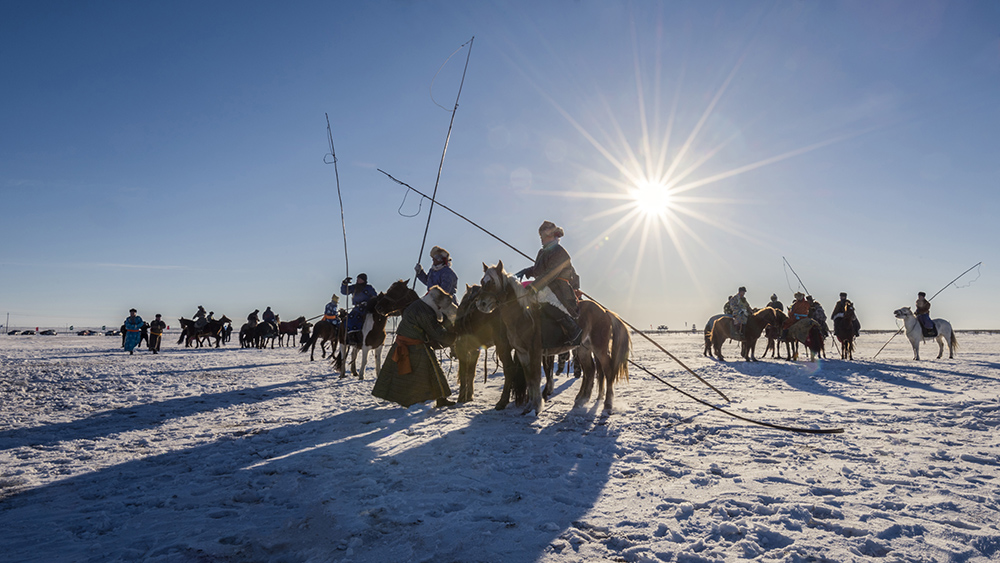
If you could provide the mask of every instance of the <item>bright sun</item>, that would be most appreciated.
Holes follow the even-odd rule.
[[[659,218],[665,218],[667,213],[672,207],[672,196],[670,188],[662,183],[644,182],[639,182],[635,187],[629,190],[631,196],[637,211],[648,218],[658,217]]]

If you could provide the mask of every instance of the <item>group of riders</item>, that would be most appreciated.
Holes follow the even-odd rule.
[[[787,332],[790,327],[801,320],[807,318],[816,320],[825,339],[831,333],[827,324],[827,317],[822,305],[810,295],[795,291],[793,304],[786,310],[776,294],[771,294],[771,300],[766,306],[787,314],[779,335],[774,336],[783,340],[787,339]],[[753,311],[746,298],[746,288],[741,286],[736,294],[728,298],[722,311],[733,318],[736,336],[742,338],[743,328]],[[839,299],[833,309],[831,317],[834,323],[834,334],[841,334],[841,326],[845,318],[851,318],[854,336],[859,336],[861,325],[857,317],[856,311],[846,292],[840,292]],[[929,314],[931,304],[926,298],[925,292],[918,292],[915,315],[923,330],[925,338],[937,335]]]

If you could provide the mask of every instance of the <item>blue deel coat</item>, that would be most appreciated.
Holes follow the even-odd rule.
[[[133,351],[134,349],[139,343],[141,339],[141,328],[145,322],[137,314],[134,318],[130,316],[125,319],[124,325],[127,332],[125,342],[125,351]]]
[[[450,266],[445,266],[439,269],[432,269],[429,273],[422,270],[416,274],[417,279],[427,287],[428,289],[436,285],[440,287],[451,295],[454,303],[458,303],[456,294],[458,283],[458,277]]]

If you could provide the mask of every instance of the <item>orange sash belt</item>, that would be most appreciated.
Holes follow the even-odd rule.
[[[397,364],[398,368],[397,372],[402,375],[408,374],[412,372],[412,368],[408,346],[424,345],[423,341],[407,337],[397,334],[395,339],[396,345],[392,358]]]

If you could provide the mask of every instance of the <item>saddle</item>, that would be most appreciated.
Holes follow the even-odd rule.
[[[938,335],[936,327],[931,326],[931,328],[921,327],[923,338],[933,338]]]

